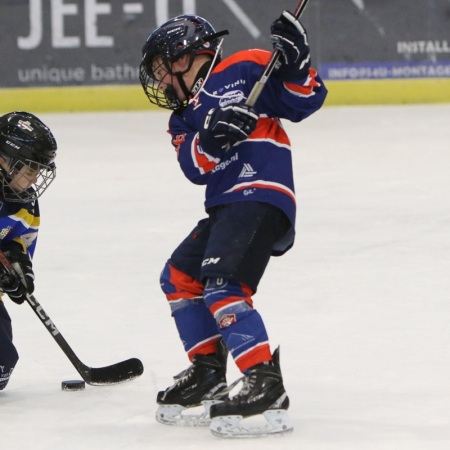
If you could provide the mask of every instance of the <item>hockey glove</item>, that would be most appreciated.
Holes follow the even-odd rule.
[[[279,78],[284,81],[294,81],[306,77],[310,66],[310,49],[308,43],[306,31],[298,20],[288,11],[284,11],[278,20],[273,22],[271,26],[271,38],[274,49],[281,51],[281,63],[274,73]]]
[[[12,242],[3,247],[3,252],[4,254],[14,268],[15,274],[9,272],[3,268],[0,271],[0,290],[8,295],[11,300],[18,304],[22,304],[26,299],[26,294],[34,292],[34,274],[32,268],[32,264],[28,254],[23,252],[20,244]]]
[[[207,152],[213,154],[219,151],[226,151],[233,146],[236,142],[244,140],[255,130],[258,118],[258,116],[253,108],[247,106],[243,105],[230,105],[222,108],[212,109],[209,111],[204,122],[203,128],[199,133],[200,146]]]

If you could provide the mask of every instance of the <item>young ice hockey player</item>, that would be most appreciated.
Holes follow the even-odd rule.
[[[6,293],[13,302],[20,304],[26,300],[26,292],[32,293],[34,289],[34,277],[31,260],[34,254],[40,219],[38,200],[55,177],[55,160],[57,146],[54,136],[46,125],[34,115],[26,112],[12,112],[0,117],[0,250],[13,266],[17,276],[10,275],[0,263],[0,390],[4,389],[18,360],[18,354],[13,342],[11,320],[3,302],[2,293]]]
[[[156,416],[161,423],[198,425],[210,423],[213,434],[234,436],[283,432],[292,430],[286,411],[289,405],[280,370],[279,350],[271,351],[265,326],[253,303],[253,297],[271,256],[283,255],[293,244],[296,208],[290,142],[280,121],[281,117],[297,123],[321,108],[327,92],[316,71],[310,65],[310,51],[305,29],[287,10],[271,26],[271,38],[275,48],[281,51],[281,63],[269,79],[253,109],[244,105],[246,100],[269,60],[272,53],[262,50],[245,50],[221,60],[220,37],[228,32],[216,32],[208,21],[199,16],[183,15],[171,19],[151,33],[142,49],[143,57],[140,69],[141,83],[150,102],[173,111],[168,126],[179,163],[185,176],[194,183],[206,186],[205,208],[208,216],[200,221],[173,253],[162,271],[161,283],[182,342],[192,365],[175,379],[175,383],[157,396],[158,409]],[[226,371],[227,354],[220,349],[222,341],[245,378],[238,394],[230,397],[227,390]],[[240,419],[261,414],[266,418],[267,426],[249,432],[240,426]],[[207,406],[201,418],[183,413],[184,409],[203,404]],[[283,297],[289,299],[289,293],[283,291]]]

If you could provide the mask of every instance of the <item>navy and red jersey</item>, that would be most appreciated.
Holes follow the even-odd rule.
[[[206,186],[205,208],[234,202],[249,201],[267,202],[281,209],[288,217],[292,225],[292,237],[295,224],[296,206],[290,142],[280,119],[298,122],[308,117],[323,105],[327,92],[326,88],[315,70],[310,67],[308,76],[295,82],[283,82],[272,73],[254,107],[260,117],[255,130],[246,140],[236,144],[228,151],[218,154],[201,147],[199,143],[199,132],[210,109],[235,104],[244,104],[251,91],[270,59],[271,53],[265,50],[253,49],[239,52],[225,59],[214,68],[198,93],[181,113],[176,112],[171,115],[169,123],[169,130],[179,163],[186,177],[193,183]]]

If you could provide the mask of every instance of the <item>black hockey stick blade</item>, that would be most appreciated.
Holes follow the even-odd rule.
[[[27,301],[35,313],[39,318],[53,338],[66,355],[85,382],[91,385],[107,385],[120,383],[131,380],[139,376],[143,373],[143,364],[139,359],[133,358],[108,366],[96,368],[89,367],[82,362],[65,339],[56,326],[34,296],[31,294],[27,294]]]
[[[132,380],[142,375],[144,368],[142,362],[136,358],[131,358],[108,366],[96,368],[85,367],[78,370],[85,382],[91,385],[96,386],[116,384]]]
[[[108,366],[96,368],[89,367],[82,362],[65,339],[56,326],[34,296],[31,294],[27,294],[27,301],[35,313],[39,318],[53,338],[71,362],[75,368],[82,377],[85,382],[91,385],[105,385],[116,384],[131,380],[139,376],[143,373],[143,364],[139,359],[135,358],[128,359]]]
[[[143,373],[143,364],[139,359],[133,358],[108,366],[97,368],[93,368],[89,367],[82,362],[65,339],[51,319],[40,304],[34,295],[24,292],[26,295],[26,300],[37,316],[55,341],[68,358],[85,382],[91,385],[107,385],[120,383],[131,380],[139,376]],[[11,274],[18,278],[14,268],[4,253],[0,250],[0,265],[6,272]]]

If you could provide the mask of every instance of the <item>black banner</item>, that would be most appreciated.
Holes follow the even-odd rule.
[[[158,25],[176,14],[195,13],[207,18],[217,30],[227,29],[231,32],[224,42],[224,56],[237,50],[255,47],[270,49],[270,24],[285,9],[295,10],[296,0],[37,0],[0,0],[0,87],[57,86],[134,84],[138,82],[138,70],[142,47],[148,34]],[[302,20],[307,30],[312,51],[314,65],[325,79],[421,78],[450,77],[450,1],[444,0],[310,0]]]

